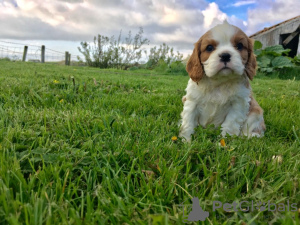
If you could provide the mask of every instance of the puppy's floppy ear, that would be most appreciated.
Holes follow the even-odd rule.
[[[249,79],[252,80],[256,73],[256,67],[257,65],[256,60],[256,56],[254,54],[254,48],[253,50],[254,40],[249,38],[248,39],[248,60],[245,67],[245,72]]]
[[[193,81],[196,82],[200,81],[204,75],[204,71],[202,66],[200,62],[200,52],[201,38],[195,45],[193,52],[189,59],[187,63],[186,70]]]

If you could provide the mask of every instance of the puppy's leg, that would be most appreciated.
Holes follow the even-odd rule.
[[[229,135],[240,135],[240,132],[242,127],[245,122],[249,108],[249,101],[246,100],[248,99],[238,99],[238,100],[231,103],[231,106],[224,121],[221,126],[221,130],[222,130],[221,134],[224,138],[228,132]]]
[[[266,128],[264,121],[263,115],[263,111],[262,109],[257,102],[252,96],[251,98],[249,112],[246,122],[244,123],[242,131],[245,136],[252,137],[262,137]]]
[[[198,125],[197,119],[199,112],[197,109],[197,105],[195,102],[185,99],[184,106],[184,108],[181,114],[182,120],[182,124],[180,130],[179,137],[182,137],[186,139],[186,141],[190,142],[191,140],[191,134],[195,133],[194,132],[194,128]]]

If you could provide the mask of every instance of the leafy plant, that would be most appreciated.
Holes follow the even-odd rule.
[[[1,61],[10,61],[12,60],[8,57],[3,57],[5,58],[0,58]]]
[[[187,70],[186,72],[185,64],[181,61],[176,61],[172,62],[169,66],[168,71],[168,73],[173,74],[177,74],[188,75]]]
[[[294,67],[296,66],[294,62],[296,61],[291,58],[286,56],[290,51],[290,49],[284,49],[282,45],[278,45],[266,47],[267,48],[262,49],[262,43],[258,41],[255,41],[254,46],[254,53],[256,54],[257,58],[258,70],[261,72],[270,73],[277,69],[280,69]]]
[[[152,69],[157,66],[161,66],[161,61],[163,61],[168,65],[173,62],[178,61],[182,61],[183,55],[181,54],[177,51],[177,54],[174,53],[174,49],[169,47],[166,43],[161,44],[158,49],[156,46],[150,49],[150,53],[148,57],[148,61],[146,65],[148,65],[145,67]]]
[[[299,66],[300,66],[300,55],[296,55],[298,56],[295,56],[292,60],[293,63]]]
[[[123,42],[121,41],[122,37],[122,33],[121,31],[117,40],[114,36],[109,37],[98,34],[99,35],[94,37],[93,45],[86,42],[81,42],[81,47],[78,47],[78,49],[84,56],[86,62],[88,66],[104,68],[111,68],[126,69],[132,64],[139,61],[141,59],[143,50],[142,46],[149,43],[149,41],[147,38],[143,38],[143,30],[141,27],[137,33],[133,38],[130,30],[128,35]]]

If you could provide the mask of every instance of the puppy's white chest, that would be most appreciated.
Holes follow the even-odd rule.
[[[225,119],[230,107],[230,102],[225,103],[224,105],[220,105],[213,102],[208,102],[205,104],[200,104],[197,106],[199,111],[198,123],[202,126],[205,127],[210,124],[215,124],[213,125],[218,126],[222,124],[222,123]]]

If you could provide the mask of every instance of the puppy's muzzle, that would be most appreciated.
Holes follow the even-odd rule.
[[[220,61],[225,63],[230,62],[231,55],[228,53],[223,53],[219,55],[220,59]]]

